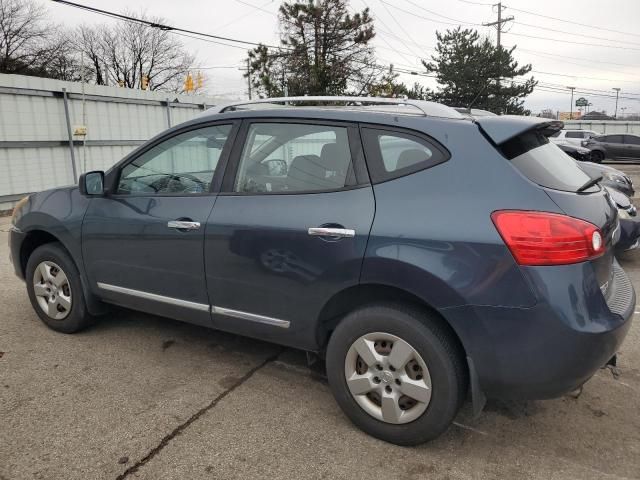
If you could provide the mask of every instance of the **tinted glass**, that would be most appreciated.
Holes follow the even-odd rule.
[[[191,131],[175,136],[155,146],[128,164],[122,169],[118,189],[118,194],[196,194],[208,192],[220,157],[231,130],[231,125],[218,125]]]
[[[590,180],[589,176],[576,165],[575,161],[549,140],[541,132],[529,132],[506,142],[500,147],[503,153],[519,171],[532,181],[544,187],[566,191],[575,191]]]
[[[583,132],[566,132],[566,138],[584,138],[584,136]]]
[[[608,136],[600,137],[604,139],[600,140],[609,143],[623,143],[622,135],[606,135]]]
[[[380,182],[401,176],[434,166],[447,160],[448,156],[444,151],[425,139],[408,133],[398,132],[368,128],[362,129],[370,174],[374,182]]]
[[[559,131],[554,132],[551,136],[550,134],[550,137],[559,137],[559,136],[561,132]]]
[[[325,191],[340,189],[354,184],[354,176],[347,128],[309,124],[255,123],[249,127],[234,186],[234,191],[245,193],[283,193]]]
[[[624,138],[624,142],[627,144],[636,145],[640,145],[640,137],[632,135],[625,135]]]

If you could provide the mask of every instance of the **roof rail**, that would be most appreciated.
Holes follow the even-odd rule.
[[[252,100],[231,102],[211,107],[206,113],[222,113],[226,111],[232,111],[253,105],[268,104],[284,104],[284,106],[291,106],[289,104],[315,102],[340,103],[354,104],[358,106],[379,105],[393,105],[402,107],[407,106],[412,107],[418,111],[419,115],[450,118],[463,118],[463,116],[452,108],[438,103],[420,100],[415,100],[400,98],[364,97],[354,96],[296,96],[292,97],[278,97]]]

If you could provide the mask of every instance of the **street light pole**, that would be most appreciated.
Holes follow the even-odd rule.
[[[617,118],[618,100],[620,88],[619,87],[615,87],[612,89],[616,91],[616,100],[614,117],[616,120]]]
[[[573,99],[574,91],[576,87],[570,86],[565,87],[571,90],[571,97],[570,114],[570,118],[568,119],[572,120],[573,112]]]

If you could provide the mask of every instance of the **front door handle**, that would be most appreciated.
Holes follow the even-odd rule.
[[[308,234],[311,236],[316,236],[336,238],[353,238],[355,235],[355,230],[352,229],[338,228],[316,227],[308,228]]]
[[[189,221],[181,220],[175,220],[167,222],[167,227],[170,228],[179,230],[183,231],[198,230],[201,226],[200,222]]]

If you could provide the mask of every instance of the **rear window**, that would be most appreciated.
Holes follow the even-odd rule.
[[[549,142],[548,138],[538,131],[531,131],[510,140],[500,146],[503,155],[523,174],[532,181],[544,187],[558,190],[574,192],[583,185],[592,179],[576,165],[575,161],[554,144]]]
[[[584,136],[583,132],[566,132],[566,137],[569,138],[583,138]]]

